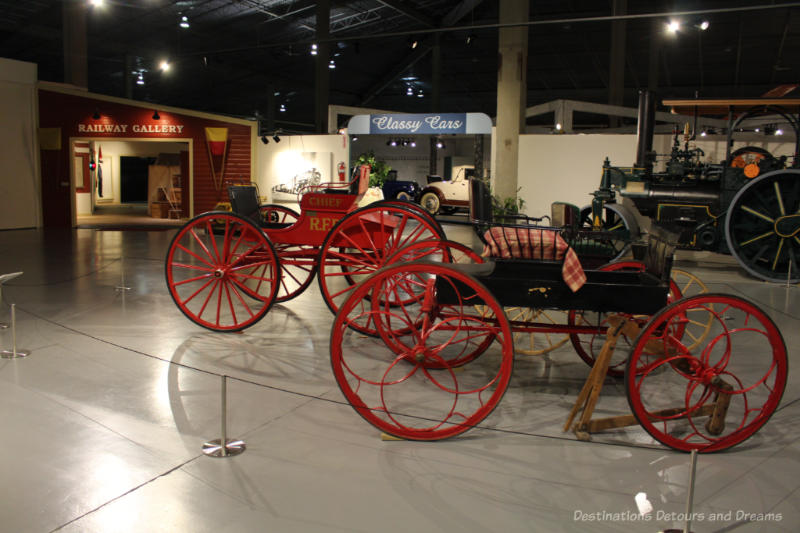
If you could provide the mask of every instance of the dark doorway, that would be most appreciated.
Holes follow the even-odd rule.
[[[149,166],[154,163],[155,158],[146,157],[120,156],[120,177],[121,203],[142,203],[146,204],[148,201],[148,180]]]

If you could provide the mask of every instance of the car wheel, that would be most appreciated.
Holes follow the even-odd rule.
[[[420,205],[427,211],[434,216],[439,210],[440,206],[440,201],[438,195],[434,192],[427,192],[422,195],[420,201]]]
[[[401,191],[396,194],[395,199],[402,201],[411,201],[414,199],[408,193],[404,191]]]

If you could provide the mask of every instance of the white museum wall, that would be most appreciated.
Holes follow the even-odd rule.
[[[42,224],[39,161],[37,89],[37,68],[36,64],[0,58],[0,160],[2,164],[0,171],[0,229],[38,227]]]
[[[591,192],[597,189],[601,178],[603,161],[607,157],[618,166],[631,166],[635,159],[636,135],[558,135],[537,134],[533,135],[519,135],[518,196],[525,201],[524,212],[531,216],[550,215],[550,204],[555,201],[567,202],[582,207],[591,203]],[[502,178],[493,175],[493,179]]]
[[[253,181],[258,184],[260,194],[267,197],[267,202],[272,202],[272,188],[281,183],[291,183],[293,178],[315,168],[320,174],[320,183],[338,181],[337,168],[340,162],[344,163],[346,180],[349,180],[349,139],[348,135],[333,134],[329,135],[288,135],[280,136],[281,141],[277,143],[269,137],[269,144],[263,144],[259,139],[255,140],[256,163]]]
[[[161,153],[178,154],[182,151],[189,151],[189,142],[167,142],[156,140],[133,140],[127,141],[91,139],[90,144],[93,148],[97,159],[99,149],[102,149],[103,161],[103,178],[106,183],[104,189],[108,191],[108,181],[110,181],[112,195],[105,194],[107,202],[98,203],[99,206],[111,206],[120,205],[121,200],[120,179],[119,173],[121,156],[141,157],[156,157]],[[76,193],[76,208],[78,216],[91,215],[91,193]],[[94,191],[96,184],[93,182],[92,187]]]

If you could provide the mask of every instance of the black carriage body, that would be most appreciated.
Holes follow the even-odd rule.
[[[491,292],[503,307],[515,306],[542,309],[574,309],[607,312],[622,312],[634,314],[654,314],[666,305],[669,288],[668,284],[651,272],[586,270],[587,281],[578,291],[572,292],[562,279],[562,263],[558,261],[511,259],[499,259],[478,266],[470,272]],[[437,279],[437,300],[443,304],[452,305],[463,303],[464,295],[470,292],[466,286],[455,286]]]

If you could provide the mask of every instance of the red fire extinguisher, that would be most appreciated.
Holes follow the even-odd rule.
[[[346,176],[345,175],[346,168],[344,162],[339,162],[338,165],[338,175],[339,181],[344,181]]]

